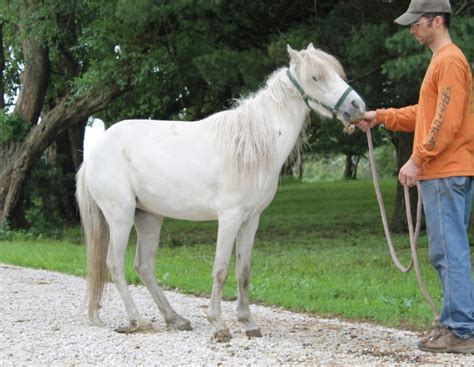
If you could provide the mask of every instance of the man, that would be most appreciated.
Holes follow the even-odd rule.
[[[418,104],[398,109],[389,108],[366,112],[364,120],[358,126],[365,131],[369,128],[381,123],[391,130],[414,131],[414,143],[412,156],[399,171],[399,180],[402,185],[413,186],[419,181],[421,188],[429,241],[430,261],[439,274],[443,288],[444,298],[440,322],[443,328],[441,333],[433,333],[430,337],[420,341],[418,345],[421,350],[435,352],[474,353],[474,290],[471,273],[471,258],[467,233],[472,195],[472,177],[474,173],[474,101],[471,69],[463,53],[451,40],[449,29],[451,9],[449,0],[412,0],[407,11],[394,21],[399,24],[410,27],[411,34],[422,44],[431,48],[433,55],[420,89]]]

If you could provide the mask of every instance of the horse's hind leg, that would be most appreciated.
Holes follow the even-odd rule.
[[[137,210],[135,216],[135,225],[138,235],[135,262],[135,267],[145,285],[150,292],[153,298],[165,320],[168,327],[180,330],[192,330],[191,325],[189,321],[178,315],[174,309],[170,305],[166,297],[161,289],[158,285],[155,276],[155,262],[156,254],[159,244],[159,240],[161,227],[164,217],[155,215],[139,210]]]
[[[259,222],[259,215],[255,215],[243,223],[237,235],[236,250],[237,263],[236,264],[236,270],[238,282],[238,303],[237,314],[238,320],[242,322],[245,326],[247,336],[254,337],[261,337],[262,335],[259,328],[253,319],[250,312],[248,292],[251,266],[251,254],[255,236]]]
[[[126,333],[144,330],[151,328],[151,322],[140,316],[138,311],[133,301],[126,282],[124,272],[124,264],[126,249],[131,228],[133,224],[133,215],[134,209],[131,209],[118,215],[118,209],[112,214],[104,211],[104,215],[108,220],[110,231],[110,242],[107,257],[107,265],[111,274],[112,279],[123,301],[131,326],[129,327],[120,327],[115,331]]]

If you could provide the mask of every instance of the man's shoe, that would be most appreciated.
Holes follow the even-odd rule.
[[[440,353],[463,353],[467,354],[474,353],[474,335],[467,339],[462,339],[458,337],[449,330],[447,330],[431,338],[422,340],[418,344],[418,348],[423,351],[429,352]]]

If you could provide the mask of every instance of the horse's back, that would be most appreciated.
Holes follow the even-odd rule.
[[[126,120],[112,126],[98,140],[89,154],[86,175],[97,197],[107,197],[107,201],[129,198],[140,208],[170,217],[201,220],[215,219],[217,215],[214,202],[222,180],[220,173],[221,166],[220,155],[213,140],[212,127],[201,122],[184,122],[137,120]]]
[[[212,156],[217,155],[212,140],[212,132],[210,127],[203,123],[191,122],[158,121],[150,120],[125,120],[114,125],[104,132],[91,151],[89,160],[97,162],[102,161],[113,163],[113,167],[118,169],[120,165],[127,167],[131,164],[137,169],[149,170],[153,168],[160,168],[160,171],[170,169],[176,171],[175,166],[181,170],[191,170],[204,159],[207,167],[212,160]]]

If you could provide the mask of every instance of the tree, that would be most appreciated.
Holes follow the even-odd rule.
[[[11,74],[19,74],[18,64],[24,65],[22,76],[17,78],[21,81],[18,98],[12,114],[3,116],[5,123],[1,148],[2,163],[0,173],[0,203],[3,209],[2,219],[10,221],[13,226],[17,227],[26,225],[23,207],[25,186],[32,169],[47,147],[70,128],[87,120],[92,114],[105,108],[110,102],[124,91],[127,86],[118,84],[115,78],[113,82],[99,83],[95,80],[83,84],[81,89],[73,84],[68,84],[68,79],[83,77],[94,71],[92,67],[87,68],[71,67],[75,63],[79,66],[79,60],[75,60],[73,55],[66,53],[75,45],[68,44],[69,38],[74,39],[71,27],[62,28],[60,22],[69,16],[69,24],[75,24],[78,8],[75,1],[42,3],[37,0],[9,1],[3,5],[2,12],[6,18],[9,35],[8,42],[13,51],[8,60]],[[15,134],[20,126],[22,131],[21,135]],[[13,133],[8,135],[8,130]]]
[[[3,33],[4,22],[0,17],[0,111],[3,111],[5,107],[5,101],[4,99],[5,91],[4,84],[5,86],[4,79],[5,62],[4,51],[4,43],[3,38],[4,40]]]

